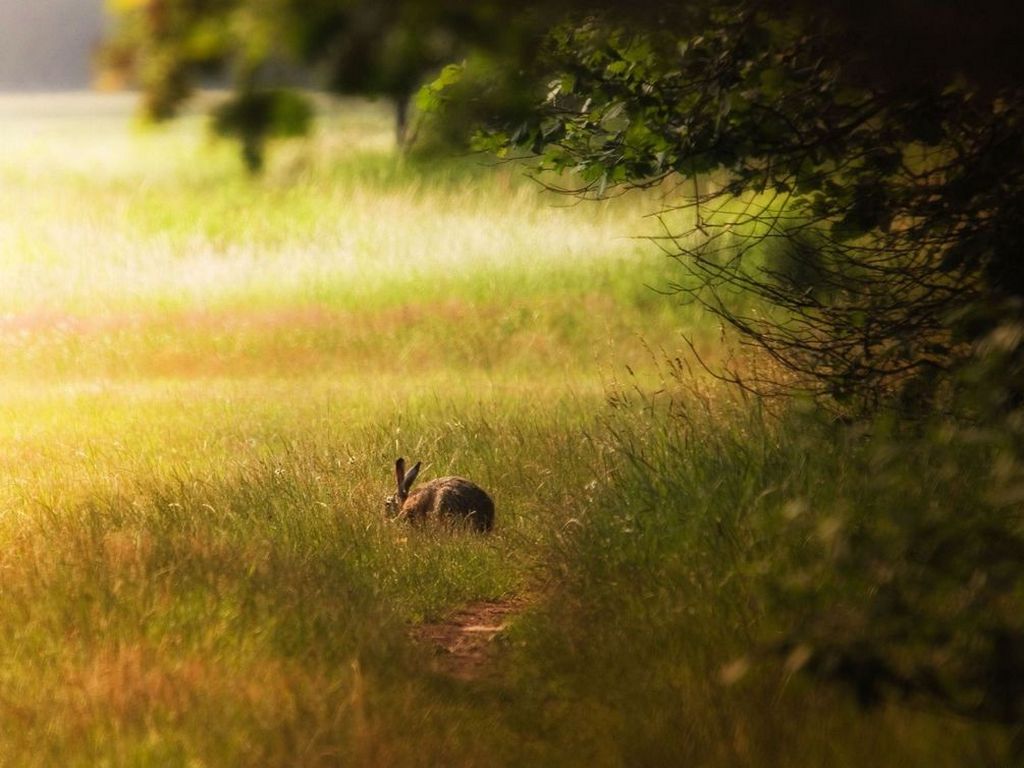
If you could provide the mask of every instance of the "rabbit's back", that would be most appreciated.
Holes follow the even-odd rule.
[[[489,495],[481,488],[474,483],[461,477],[452,476],[439,478],[423,484],[411,492],[403,505],[402,513],[412,521],[420,521],[429,517],[453,520],[469,520],[475,529],[486,532],[492,528],[494,519],[494,504]]]

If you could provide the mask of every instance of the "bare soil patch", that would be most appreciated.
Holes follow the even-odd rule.
[[[497,600],[488,600],[471,603],[456,611],[443,621],[418,625],[411,630],[410,635],[415,642],[431,648],[434,652],[434,667],[436,671],[464,681],[479,679],[487,674],[497,646],[495,641],[504,633],[515,614],[522,608],[522,601],[516,597]]]

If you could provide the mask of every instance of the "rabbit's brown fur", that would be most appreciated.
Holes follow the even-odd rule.
[[[415,523],[423,522],[429,519],[444,520],[453,523],[467,522],[477,531],[485,532],[492,529],[494,521],[494,503],[488,494],[476,484],[464,478],[452,476],[435,479],[420,486],[414,490],[409,490],[420,468],[418,463],[406,474],[403,459],[397,459],[396,464],[396,474],[398,493],[387,500],[387,508],[397,515]]]
[[[437,479],[420,486],[410,493],[402,506],[402,515],[414,522],[432,518],[436,519],[447,518],[453,521],[468,520],[474,528],[480,531],[487,531],[492,528],[494,517],[494,504],[488,494],[478,486],[464,478],[451,476]]]

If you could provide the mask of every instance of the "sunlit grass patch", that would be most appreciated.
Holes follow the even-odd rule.
[[[408,623],[438,616],[462,601],[522,592],[533,578],[537,538],[564,517],[575,431],[587,423],[596,392],[567,398],[555,384],[489,388],[480,381],[451,386],[450,378],[390,378],[374,390],[361,375],[342,382],[329,379],[104,380],[43,387],[7,383],[0,446],[6,483],[0,502],[0,577],[5,599],[0,607],[0,653],[7,697],[17,705],[3,710],[29,727],[4,739],[4,754],[19,763],[40,755],[40,765],[67,753],[84,765],[115,755],[126,761],[294,764],[299,741],[311,749],[308,765],[353,759],[373,765],[381,753],[406,764],[419,762],[396,717],[414,718],[413,734],[461,742],[469,727],[418,715],[433,686],[406,636]],[[383,520],[383,498],[391,489],[391,463],[397,452],[422,458],[427,477],[458,470],[485,483],[498,501],[498,527],[492,536],[415,529]]]
[[[476,284],[490,291],[506,281],[570,269],[574,278],[606,263],[642,264],[634,241],[640,207],[626,200],[590,209],[557,207],[558,199],[546,198],[514,168],[488,169],[483,160],[465,160],[455,166],[424,166],[387,152],[366,154],[327,142],[324,150],[301,144],[293,150],[317,161],[291,176],[288,152],[263,180],[251,180],[234,165],[233,146],[210,142],[199,116],[153,133],[127,131],[127,115],[114,112],[83,136],[57,118],[15,121],[7,127],[14,141],[0,168],[0,201],[9,215],[0,231],[0,267],[7,290],[5,309],[76,308],[91,313],[114,307],[186,306],[252,299],[291,302],[314,296],[331,302],[400,304],[408,295],[440,297]],[[343,133],[353,119],[345,106],[328,118],[324,131]],[[38,124],[57,127],[39,137]]]

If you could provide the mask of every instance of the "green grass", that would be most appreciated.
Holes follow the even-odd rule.
[[[844,441],[840,432],[804,416],[769,417],[761,405],[670,374],[658,396],[623,388],[598,443],[602,481],[573,524],[547,543],[553,591],[522,631],[519,653],[509,664],[518,689],[534,692],[535,723],[545,735],[539,761],[567,765],[864,766],[1010,765],[1007,730],[945,715],[927,698],[862,710],[848,686],[826,685],[803,672],[804,652],[863,638],[908,664],[949,653],[950,645],[979,643],[980,633],[960,604],[967,579],[957,574],[953,585],[939,586],[958,566],[942,562],[920,575],[914,548],[931,548],[929,525],[951,513],[972,520],[987,485],[984,467],[992,458],[978,443],[938,448],[929,439],[907,449],[890,442]],[[934,647],[915,647],[930,631],[906,628],[907,617],[880,598],[893,583],[907,589],[911,620],[938,630]],[[807,645],[783,651],[780,643],[808,624]],[[978,531],[960,519],[962,542],[972,542]],[[1023,597],[1018,590],[999,610],[1014,612]],[[890,529],[903,526],[910,531],[905,538]],[[955,476],[938,468],[958,466]]]
[[[841,475],[849,454],[801,441],[802,429],[771,422],[759,406],[698,378],[660,373],[659,361],[676,357],[685,330],[716,356],[717,327],[647,287],[670,279],[664,258],[631,236],[648,232],[655,199],[636,196],[580,207],[543,193],[513,166],[489,167],[473,158],[428,161],[393,157],[386,107],[349,101],[333,109],[313,140],[276,146],[265,179],[248,179],[232,145],[211,142],[197,114],[166,128],[142,131],[127,118],[128,101],[0,99],[6,153],[0,159],[0,645],[0,765],[584,765],[837,766],[971,765],[1003,736],[902,707],[863,714],[843,692],[786,672],[783,662],[758,664],[733,685],[723,685],[721,670],[777,634],[786,615],[765,602],[764,562],[786,527],[772,521],[796,493],[838,504],[820,489]],[[424,461],[426,477],[458,472],[481,482],[497,500],[497,528],[489,537],[387,524],[381,515],[397,454]],[[462,684],[430,671],[430,651],[412,643],[407,628],[475,600],[516,595],[530,606],[504,639],[493,678]],[[794,556],[779,544],[779,569]]]

